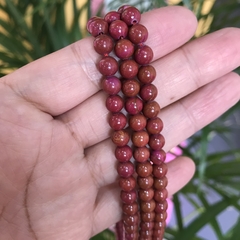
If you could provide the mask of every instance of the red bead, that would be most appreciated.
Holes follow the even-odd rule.
[[[164,163],[160,164],[162,165],[153,165],[153,173],[154,177],[159,178],[163,178],[167,173],[167,165]]]
[[[127,24],[123,21],[119,20],[116,20],[112,22],[109,27],[109,33],[113,39],[114,38],[116,40],[123,38],[125,38],[127,36],[128,32],[128,28]]]
[[[143,130],[141,131],[133,132],[132,137],[132,141],[134,145],[134,146],[139,147],[143,147],[147,145],[149,140],[149,136],[147,132]]]
[[[141,177],[146,177],[150,175],[151,175],[153,169],[152,165],[148,162],[143,162],[145,163],[138,163],[136,169],[137,174]]]
[[[131,204],[123,204],[122,209],[123,209],[123,213],[124,213],[131,216],[136,214],[138,211],[138,204],[135,202]]]
[[[133,175],[134,171],[134,165],[130,162],[127,162],[123,163],[119,163],[117,169],[118,174],[122,177],[127,178]]]
[[[122,217],[124,224],[129,225],[136,225],[138,223],[139,219],[138,215],[137,214],[132,216],[131,216],[124,214],[123,215],[123,219]]]
[[[141,98],[145,101],[151,101],[155,99],[158,93],[158,91],[155,85],[151,84],[146,84],[148,85],[143,85],[140,91],[140,94]]]
[[[136,225],[125,225],[124,228],[126,232],[127,233],[131,234],[136,232],[138,230],[138,226]]]
[[[156,115],[158,115],[160,111],[160,107],[158,103],[155,101],[151,101],[153,102],[148,102],[144,104],[143,113],[147,118],[154,118],[158,116]]]
[[[137,8],[133,7],[128,7],[122,12],[121,17],[121,18],[127,25],[131,26],[131,25],[139,23],[141,18],[141,14]]]
[[[123,129],[126,125],[127,123],[127,119],[125,115],[123,113],[119,112],[117,113],[112,113],[109,118],[109,123],[110,127],[114,130],[119,130]]]
[[[90,30],[90,26],[94,20],[95,21],[97,19],[102,19],[100,17],[94,16],[90,18],[87,22],[87,30],[91,35]]]
[[[99,71],[102,75],[107,76],[111,76],[115,74],[117,72],[118,68],[118,64],[116,60],[113,57],[107,56],[105,57],[104,57],[99,61],[98,66]]]
[[[126,162],[130,160],[132,156],[132,150],[127,144],[126,146],[120,147],[116,147],[115,151],[115,155],[118,161],[121,162]]]
[[[138,185],[141,189],[145,189],[145,190],[150,188],[154,185],[153,184],[154,181],[152,176],[149,176],[145,177],[138,177],[137,179]]]
[[[121,74],[123,78],[130,79],[134,78],[137,75],[138,71],[138,65],[135,61],[130,59],[131,60],[125,60],[121,62],[123,63],[121,63],[119,68],[120,74]]]
[[[151,239],[152,237],[153,231],[152,230],[146,231],[140,230],[140,239]]]
[[[162,190],[165,189],[168,183],[168,178],[167,180],[166,176],[165,176],[161,178],[154,178],[154,188],[158,190]]]
[[[157,117],[149,119],[148,119],[146,128],[149,134],[157,134],[161,132],[163,128],[163,123],[161,119]]]
[[[138,81],[134,79],[129,79],[124,81],[123,80],[122,86],[122,90],[123,94],[127,97],[132,97],[136,96],[139,92],[140,88],[140,85]]]
[[[134,46],[131,41],[130,41],[126,39],[122,39],[118,40],[114,48],[114,49],[116,56],[123,60],[126,59],[130,58],[133,55],[134,51]]]
[[[149,46],[145,45],[146,46],[142,46],[137,49],[134,54],[134,58],[137,63],[141,65],[145,65],[150,63],[152,61],[153,57],[153,52],[151,48]]]
[[[121,5],[123,6],[119,7],[118,11],[120,14],[126,9],[133,6],[129,5]]]
[[[162,212],[164,213],[156,213],[155,216],[155,220],[156,222],[165,221],[167,218],[167,212]]]
[[[128,143],[130,139],[130,134],[125,130],[117,130],[119,131],[114,131],[111,137],[113,143],[118,146],[121,147],[122,147],[128,144]]]
[[[125,108],[128,113],[132,115],[138,114],[140,111],[141,113],[141,111],[143,107],[143,103],[141,99],[137,97],[131,97],[133,98],[128,98],[125,102]]]
[[[141,201],[140,206],[142,211],[146,213],[149,213],[154,211],[156,205],[154,200],[149,200],[151,201],[148,201],[144,202],[146,201]]]
[[[164,137],[160,134],[154,134],[150,136],[149,141],[149,145],[151,149],[156,150],[161,150],[165,143],[165,141]]]
[[[108,31],[108,23],[101,18],[93,17],[95,18],[90,19],[89,23],[87,24],[87,28],[90,34],[94,37],[95,37],[101,34],[106,34]]]
[[[154,222],[153,221],[149,222],[146,222],[144,221],[140,223],[140,226],[141,230],[146,231],[152,230],[154,226]]]
[[[96,37],[93,43],[93,44],[95,51],[101,55],[106,55],[110,53],[113,49],[113,42],[112,38],[111,38],[108,36],[104,34],[102,35],[100,35]]]
[[[138,233],[136,232],[134,233],[132,233],[128,234],[130,233],[125,233],[125,240],[138,240]]]
[[[131,176],[127,178],[120,178],[119,181],[119,185],[121,189],[127,192],[131,191],[135,188],[136,184],[136,181],[134,177]]]
[[[153,199],[154,194],[154,190],[151,188],[150,188],[146,190],[140,189],[138,193],[139,197],[141,200],[147,202],[145,201],[149,201]]]
[[[162,202],[158,202],[156,203],[155,212],[157,213],[161,213],[166,212],[167,208],[168,208],[168,204],[166,200]]]
[[[121,192],[120,196],[122,201],[127,204],[131,204],[135,202],[137,198],[137,194],[135,190],[133,190],[128,192],[122,191]]]
[[[112,95],[108,97],[106,101],[106,106],[109,111],[115,113],[121,111],[121,108],[122,110],[124,104],[123,100],[120,96],[116,95]]]
[[[146,65],[148,66],[141,66],[139,69],[138,74],[138,78],[142,83],[147,84],[152,83],[156,77],[156,72],[155,68],[151,65]]]
[[[144,222],[153,222],[155,218],[155,212],[151,212],[147,213],[141,212],[141,220]]]
[[[146,27],[140,24],[135,24],[137,25],[133,25],[129,30],[128,36],[132,43],[133,42],[135,44],[139,44],[145,42],[147,40],[148,36],[148,32]]]
[[[153,163],[154,164],[159,165],[163,162],[165,161],[166,157],[166,153],[162,150],[154,150],[156,151],[151,151],[150,159]]]
[[[120,20],[120,13],[116,11],[111,11],[109,12],[105,15],[104,20],[109,24],[113,22],[113,21]]]
[[[118,78],[114,76],[109,76],[111,77],[107,77],[103,79],[102,84],[102,89],[107,93],[111,95],[114,95],[118,93],[121,89],[121,82]]]
[[[143,163],[141,162],[145,162],[149,159],[150,153],[149,149],[146,147],[139,147],[141,148],[136,148],[134,151],[134,159],[138,162]]]
[[[154,197],[155,201],[159,202],[163,202],[165,199],[166,201],[166,199],[168,195],[168,193],[166,189],[162,189],[164,190],[155,190],[154,195]]]
[[[161,230],[157,229],[154,229],[153,234],[153,239],[156,240],[162,240],[164,236],[164,229],[159,229]]]
[[[147,122],[146,117],[145,117],[141,114],[137,114],[132,116],[131,116],[129,120],[129,125],[132,130],[136,131],[140,131],[144,129],[146,125]]]

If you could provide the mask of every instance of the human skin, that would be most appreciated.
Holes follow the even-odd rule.
[[[114,153],[114,146],[109,138],[110,128],[107,122],[108,112],[105,106],[106,95],[100,89],[101,76],[96,68],[96,64],[100,57],[93,49],[93,38],[89,37],[75,43],[57,52],[31,63],[0,79],[0,225],[0,239],[9,240],[50,240],[86,240],[121,219],[121,208]],[[163,134],[166,139],[165,151],[169,150],[215,119],[237,102],[240,95],[240,80],[238,75],[231,71],[240,65],[240,30],[232,28],[224,29],[188,43],[196,30],[197,22],[193,14],[185,8],[177,7],[167,7],[143,14],[141,23],[149,29],[149,38],[146,43],[154,50],[153,66],[157,69],[156,85],[159,93],[157,99],[162,109],[159,116],[164,122]],[[167,176],[169,180],[168,191],[170,196],[183,187],[191,178],[194,172],[194,163],[188,157],[179,157],[168,164],[169,170]]]

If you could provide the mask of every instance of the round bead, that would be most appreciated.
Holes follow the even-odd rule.
[[[145,190],[151,188],[153,186],[154,180],[152,176],[149,176],[145,177],[138,177],[137,180],[138,185],[140,188]]]
[[[148,213],[153,212],[156,206],[156,204],[154,200],[149,200],[151,201],[148,201],[144,202],[146,201],[141,201],[140,206],[141,210],[146,213]]]
[[[127,123],[127,119],[125,115],[123,113],[119,112],[117,113],[112,113],[109,118],[109,123],[110,127],[114,130],[119,130],[123,129],[126,125]]]
[[[129,5],[121,5],[123,6],[119,7],[118,11],[120,14],[126,9],[133,6]]]
[[[152,200],[155,193],[153,189],[151,188],[150,188],[146,190],[140,189],[138,193],[139,197],[141,200],[146,202]]]
[[[151,101],[153,102],[148,102],[144,104],[143,113],[147,118],[153,118],[158,116],[156,115],[158,115],[160,111],[160,107],[158,103],[155,101]]]
[[[126,162],[130,160],[132,156],[132,150],[127,144],[126,146],[120,147],[116,147],[115,152],[115,156],[119,162]]]
[[[140,223],[140,226],[141,230],[146,231],[152,230],[154,226],[154,222],[153,221],[149,222],[146,222],[144,221]]]
[[[128,98],[125,102],[125,108],[128,113],[132,115],[138,114],[140,111],[141,113],[141,111],[143,107],[143,103],[141,99],[137,97],[131,97],[133,98]]]
[[[133,7],[128,7],[122,12],[121,17],[121,18],[127,25],[131,26],[131,25],[139,23],[141,18],[141,14],[139,10],[137,8]]]
[[[125,240],[138,240],[138,233],[137,232],[133,233],[129,233],[131,234],[125,232]]]
[[[131,191],[135,188],[136,184],[136,181],[134,177],[131,176],[127,178],[120,178],[119,181],[119,185],[121,189],[127,192]]]
[[[117,72],[118,68],[118,64],[117,62],[113,57],[109,56],[106,56],[104,57],[99,61],[98,66],[99,71],[102,75],[107,76],[111,76],[115,74]]]
[[[129,30],[128,36],[132,43],[133,42],[134,44],[138,44],[143,43],[147,40],[148,36],[148,32],[146,27],[140,24],[135,24],[137,25],[133,25]]]
[[[154,135],[150,135],[149,141],[149,145],[151,149],[156,150],[161,150],[165,143],[165,141],[164,137],[160,134],[152,134]]]
[[[150,159],[153,163],[154,164],[159,165],[163,162],[165,161],[166,157],[166,153],[162,150],[153,150],[155,151],[151,151]]]
[[[141,220],[144,222],[153,222],[155,218],[155,212],[151,212],[147,213],[141,212]]]
[[[146,65],[148,66],[142,66],[139,68],[138,77],[139,81],[140,81],[145,84],[149,84],[153,82],[156,77],[156,72],[155,68],[151,65]]]
[[[131,60],[126,60],[122,61],[121,65],[120,63],[119,71],[123,78],[130,79],[134,78],[137,75],[138,71],[138,65],[135,61],[130,59]]]
[[[155,220],[156,222],[165,221],[167,218],[167,212],[162,212],[164,213],[155,213]]]
[[[132,216],[130,216],[125,214],[124,213],[122,218],[124,223],[124,224],[129,225],[136,225],[138,223],[139,219],[138,215],[137,214]]]
[[[123,80],[122,86],[122,90],[123,94],[127,97],[132,97],[136,96],[139,92],[140,88],[140,85],[138,81],[134,79],[129,79],[124,81]]]
[[[121,147],[122,147],[128,144],[128,143],[130,139],[130,134],[125,130],[117,130],[119,131],[114,131],[111,137],[113,143],[118,146]]]
[[[156,203],[155,212],[157,213],[161,213],[166,212],[167,208],[168,208],[168,204],[166,200],[162,202],[158,202]]]
[[[114,49],[116,56],[123,60],[126,59],[130,58],[133,55],[134,51],[134,46],[131,41],[130,41],[126,39],[122,39],[118,40],[114,48]]]
[[[164,163],[160,164],[162,165],[153,165],[153,175],[157,178],[162,178],[166,175],[167,171],[167,165]]]
[[[100,35],[96,37],[93,43],[93,44],[95,51],[101,55],[106,55],[110,53],[113,49],[113,42],[112,38],[111,38],[108,36],[104,34],[102,35]]]
[[[138,162],[145,162],[149,159],[150,153],[149,149],[146,147],[139,147],[141,148],[136,148],[134,151],[134,159]]]
[[[152,165],[148,162],[143,162],[145,163],[138,163],[136,169],[137,174],[141,177],[146,177],[150,175],[151,175],[153,169]]]
[[[162,190],[165,189],[168,183],[168,180],[166,176],[165,176],[161,178],[154,178],[154,188],[158,190]]]
[[[152,61],[153,57],[153,52],[151,48],[149,46],[145,45],[140,47],[135,51],[134,56],[134,58],[137,63],[141,65],[145,65],[150,63]]]
[[[165,225],[165,221],[161,221],[159,222],[155,222],[154,225],[154,229],[157,230],[162,230],[163,231],[165,227],[166,223]]]
[[[153,232],[153,240],[163,240],[164,234],[164,229],[159,229],[161,230],[157,229],[154,229]]]
[[[109,24],[113,22],[113,21],[120,20],[120,13],[116,11],[111,11],[109,12],[105,15],[104,20]]]
[[[143,147],[147,145],[149,140],[149,136],[147,132],[143,130],[135,132],[133,132],[132,136],[132,140],[133,144],[137,147]]]
[[[163,202],[165,199],[166,201],[166,199],[168,195],[168,193],[166,189],[162,189],[164,190],[155,190],[154,193],[154,197],[155,201],[159,202]]]
[[[127,162],[123,163],[119,163],[117,169],[118,174],[122,177],[127,178],[133,175],[134,171],[134,165],[130,162]]]
[[[130,233],[130,234],[134,233],[138,230],[138,226],[136,225],[125,225],[124,228],[126,232],[126,233]]]
[[[123,38],[125,38],[127,36],[128,32],[128,27],[126,23],[124,21],[120,20],[116,20],[112,22],[109,27],[109,33],[113,39],[117,40]]]
[[[147,121],[146,118],[147,117],[145,117],[141,114],[137,114],[132,116],[131,116],[129,120],[129,124],[130,128],[134,130],[135,131],[139,131],[143,130],[146,126]]]
[[[131,216],[136,214],[138,211],[138,204],[135,202],[131,204],[123,204],[122,208],[123,212],[124,213]]]
[[[87,22],[87,30],[91,35],[90,31],[90,27],[91,23],[97,19],[102,19],[100,17],[94,16],[90,18]]]
[[[161,119],[157,117],[149,119],[148,119],[146,128],[149,134],[157,134],[161,132],[163,128],[163,123]]]
[[[145,84],[147,85],[143,85],[140,91],[140,95],[143,100],[146,101],[153,101],[156,97],[158,93],[158,91],[155,85],[151,84]]]
[[[141,239],[147,240],[145,239],[149,240],[152,240],[152,236],[153,232],[152,230],[146,231],[140,230],[140,239],[143,240]]]
[[[114,95],[118,93],[121,89],[121,82],[118,78],[114,76],[109,76],[111,77],[107,77],[103,79],[102,84],[102,89],[107,93],[111,95]]]
[[[106,101],[106,108],[111,112],[115,113],[121,111],[122,107],[123,109],[124,104],[123,100],[120,96],[116,95],[111,95],[110,97],[109,95]]]
[[[108,31],[108,23],[104,20],[101,18],[96,17],[89,21],[89,25],[88,23],[87,28],[90,34],[94,37],[95,37],[101,34],[106,34]]]
[[[135,202],[137,198],[137,194],[135,190],[134,190],[127,192],[126,192],[122,190],[120,196],[121,199],[124,203],[129,204],[133,203]]]

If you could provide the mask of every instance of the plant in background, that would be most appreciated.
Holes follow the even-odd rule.
[[[224,212],[227,208],[232,207],[239,213],[240,209],[239,195],[240,185],[240,150],[231,138],[233,132],[237,130],[236,125],[240,121],[235,117],[239,115],[240,103],[238,103],[215,122],[211,123],[188,140],[188,147],[180,147],[184,155],[191,157],[195,161],[197,168],[194,178],[189,184],[173,197],[176,224],[169,226],[166,230],[166,239],[171,240],[201,240],[206,239],[199,236],[199,231],[209,225],[218,240],[235,240],[239,238],[240,230],[240,217],[231,223],[229,229],[223,231],[217,217]],[[91,15],[91,1],[63,0],[0,0],[0,77],[32,61],[70,44],[86,36],[85,24]],[[224,0],[214,1],[194,0],[170,1],[156,0],[135,0],[128,2],[145,12],[153,8],[165,6],[169,4],[181,5],[193,10],[199,21],[199,28],[195,36],[195,38],[228,26],[240,27],[240,3],[236,0]],[[216,136],[224,141],[228,150],[218,149],[209,153],[209,146]],[[92,239],[115,239],[114,235],[110,230],[106,230]],[[126,2],[121,0],[108,0],[106,8],[115,9]],[[183,212],[182,203],[184,198],[192,207],[192,212],[186,216]],[[212,204],[208,196],[214,193],[218,199]],[[98,12],[102,11],[102,4]],[[207,10],[206,4],[210,4]]]

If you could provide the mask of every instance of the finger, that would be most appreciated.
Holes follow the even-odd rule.
[[[155,62],[154,63],[155,66],[159,75],[155,82],[158,89],[158,96],[157,100],[160,104],[161,108],[189,94],[198,88],[226,74],[236,68],[240,63],[240,54],[236,54],[237,50],[240,51],[240,44],[239,40],[240,36],[240,31],[237,29],[225,29],[187,44],[181,49],[179,49]],[[106,96],[103,92],[99,92],[75,108],[60,117],[61,120],[65,122],[72,132],[76,132],[76,135],[85,148],[97,143],[105,139],[109,136],[108,113],[105,106],[105,102]],[[220,53],[219,49],[226,49]],[[80,118],[79,116],[84,116],[84,118]],[[228,46],[227,51],[225,46]]]
[[[94,213],[94,224],[93,235],[94,235],[112,225],[117,222],[121,219],[121,202],[119,196],[120,189],[117,184],[107,186],[100,191],[99,194],[97,204]],[[167,188],[169,196],[170,196],[178,191],[183,187],[189,182],[193,175],[195,170],[195,166],[192,160],[186,157],[178,157],[173,161],[167,164],[168,166],[168,171],[167,176],[168,180],[168,184]]]
[[[164,128],[162,133],[166,140],[164,150],[168,151],[172,148],[180,143],[211,122],[218,117],[238,101],[240,94],[240,78],[236,73],[231,73],[205,86],[183,99],[163,109],[160,115],[164,123]],[[90,148],[86,149],[85,154],[88,160],[89,169],[95,174],[97,181],[98,179],[97,185],[99,188],[113,183],[117,179],[116,166],[117,165],[114,154],[115,147],[109,138],[108,139]],[[100,174],[99,169],[103,172],[106,174]]]
[[[4,79],[14,90],[17,94],[33,104],[41,110],[55,116],[60,114],[74,107],[95,93],[100,89],[100,80],[101,76],[96,67],[96,64],[100,57],[93,49],[93,38],[90,37],[75,43],[59,51],[30,64],[24,67],[4,78]],[[194,15],[187,9],[179,7],[167,7],[143,14],[141,23],[149,29],[149,37],[147,44],[153,48],[156,59],[172,51],[190,39],[194,33],[197,24]]]

